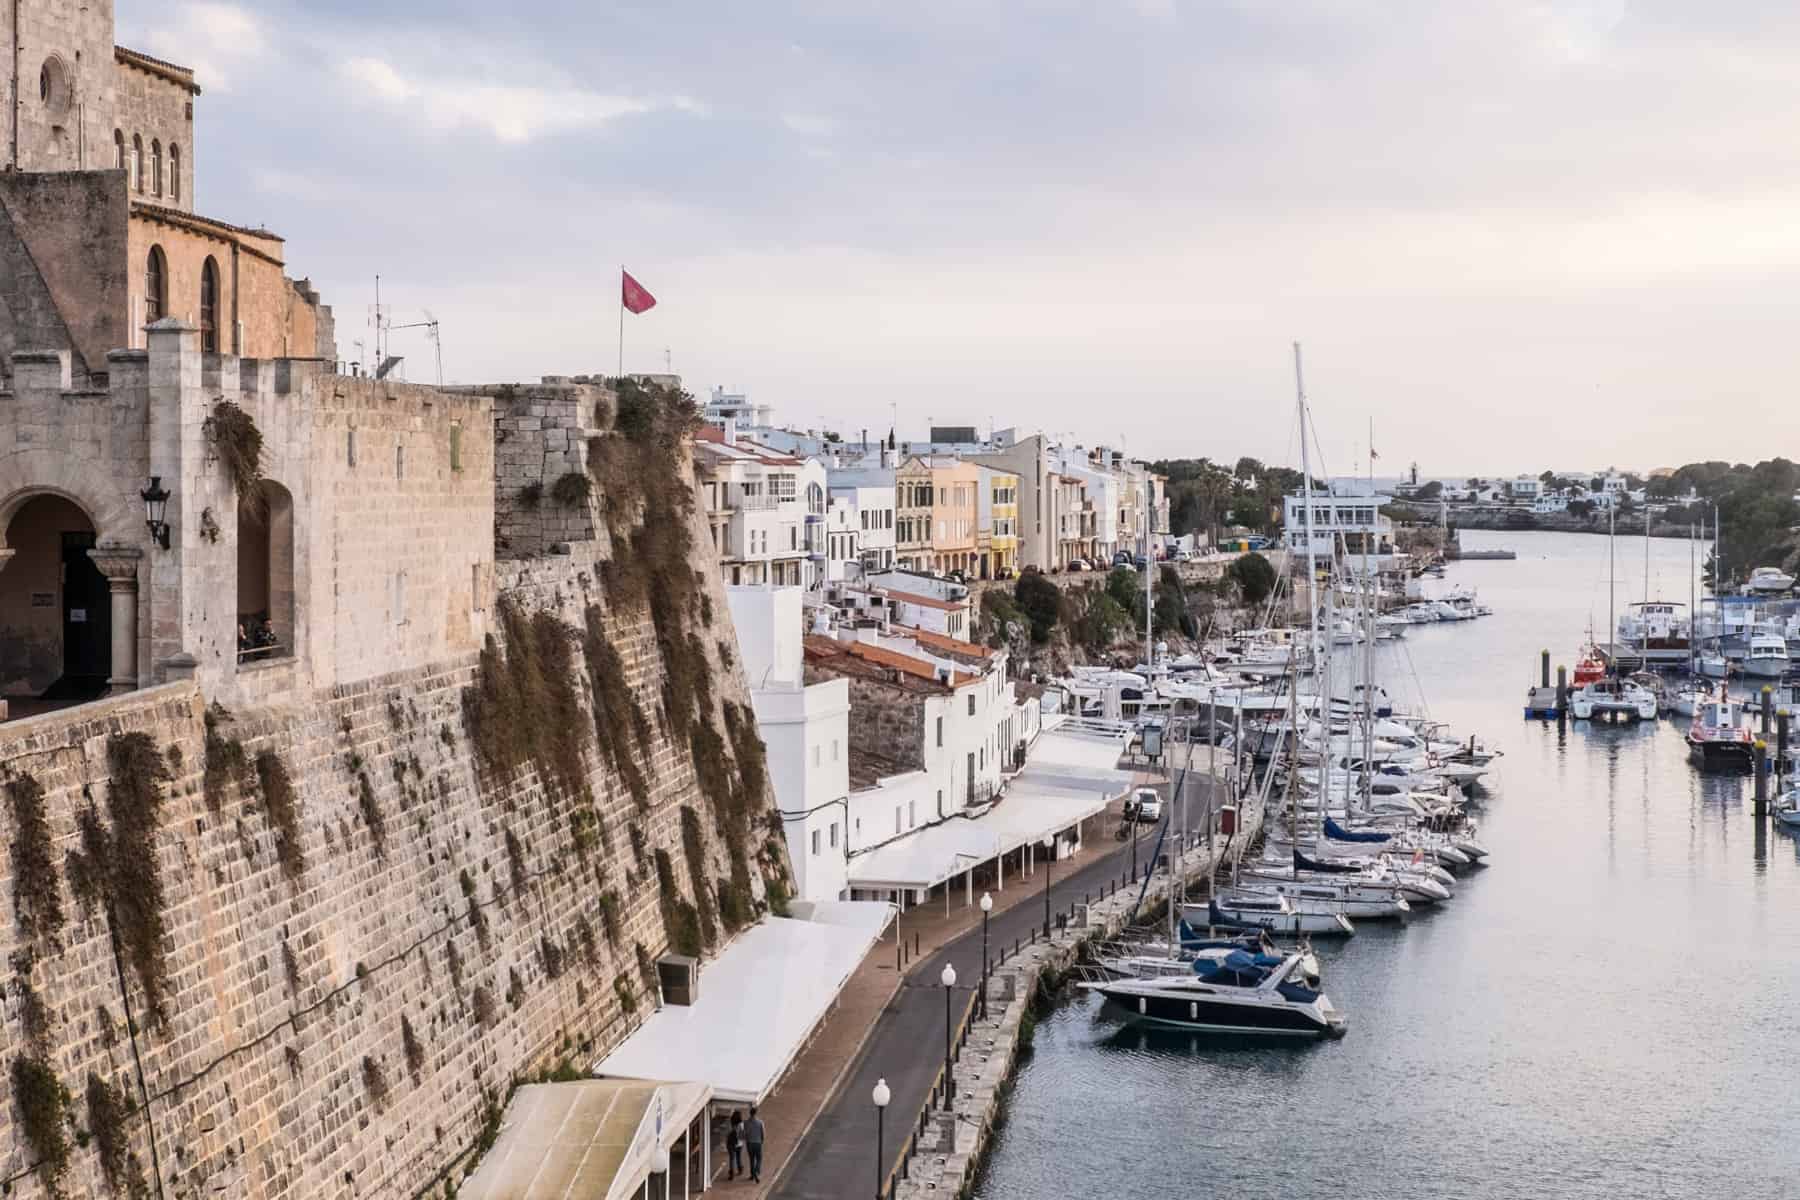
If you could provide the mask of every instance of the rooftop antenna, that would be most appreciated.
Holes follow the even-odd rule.
[[[439,322],[429,310],[423,310],[425,317],[424,321],[395,326],[390,324],[388,328],[390,333],[396,329],[402,330],[423,328],[427,330],[427,336],[433,341],[436,353],[437,386],[442,389],[443,381],[441,343]]]
[[[672,367],[672,349],[665,345],[664,357],[665,355],[665,371],[669,374],[673,374]]]

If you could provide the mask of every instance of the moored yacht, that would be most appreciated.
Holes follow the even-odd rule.
[[[1786,637],[1777,634],[1760,632],[1752,634],[1742,668],[1746,676],[1764,679],[1778,679],[1786,675],[1789,665]]]
[[[1690,755],[1704,765],[1726,765],[1748,767],[1754,764],[1755,747],[1742,704],[1729,698],[1707,700],[1698,706],[1686,737]]]
[[[1628,680],[1603,678],[1585,685],[1570,698],[1570,710],[1575,719],[1622,720],[1654,719],[1658,713],[1656,697],[1645,688]]]
[[[1792,589],[1796,583],[1795,576],[1778,568],[1765,566],[1754,568],[1744,586],[1746,593],[1763,594],[1772,594],[1786,592]]]
[[[1323,992],[1308,988],[1298,980],[1303,955],[1269,956],[1235,950],[1219,958],[1198,959],[1187,977],[1130,978],[1078,983],[1081,989],[1098,992],[1132,1018],[1147,1023],[1220,1033],[1325,1039],[1343,1037],[1347,1024]]]

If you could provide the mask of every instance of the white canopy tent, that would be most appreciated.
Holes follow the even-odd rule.
[[[885,903],[831,901],[813,904],[811,920],[770,917],[741,934],[701,972],[697,1002],[690,1006],[665,1005],[592,1070],[599,1077],[691,1080],[709,1084],[715,1101],[760,1104],[801,1050],[850,976],[891,921],[894,909]]]

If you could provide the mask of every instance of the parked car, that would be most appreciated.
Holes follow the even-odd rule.
[[[995,570],[994,577],[997,580],[1008,580],[1015,578],[1015,573],[1013,569],[1009,567],[1002,567]]]
[[[1127,566],[1131,564],[1132,558],[1130,553],[1123,550],[1116,552],[1113,558],[1113,566]]]
[[[966,573],[960,569],[953,569],[946,574],[945,578],[953,582],[960,584],[967,584],[967,578]]]
[[[1163,809],[1162,797],[1152,788],[1140,788],[1126,801],[1125,814],[1127,818],[1139,823],[1153,823],[1161,820]]]
[[[1147,569],[1148,561],[1144,555],[1137,555],[1133,561],[1136,570],[1141,572]]]
[[[1071,572],[1085,571],[1089,569],[1087,562],[1080,558],[1070,559],[1066,569]]]
[[[1195,560],[1196,556],[1192,550],[1186,549],[1181,549],[1176,551],[1173,559],[1177,562],[1190,562]]]

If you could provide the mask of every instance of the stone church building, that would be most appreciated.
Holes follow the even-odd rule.
[[[17,72],[0,75],[11,95],[7,159],[0,176],[0,692],[14,715],[190,676],[227,704],[302,694],[478,648],[493,586],[493,398],[338,374],[330,311],[305,282],[285,277],[281,238],[197,214],[193,107],[200,90],[190,71],[114,45],[112,0],[17,0],[0,8]],[[262,438],[262,478],[234,483],[223,465],[222,419],[242,415]]]
[[[17,0],[0,8],[12,68],[0,72],[0,89],[7,95],[7,151],[0,177],[0,374],[8,371],[11,351],[67,349],[77,382],[104,377],[109,350],[147,347],[144,328],[168,316],[196,326],[202,351],[258,358],[336,358],[332,316],[307,281],[287,278],[282,238],[267,230],[245,228],[198,212],[194,109],[201,90],[191,70],[115,45],[113,0]]]

